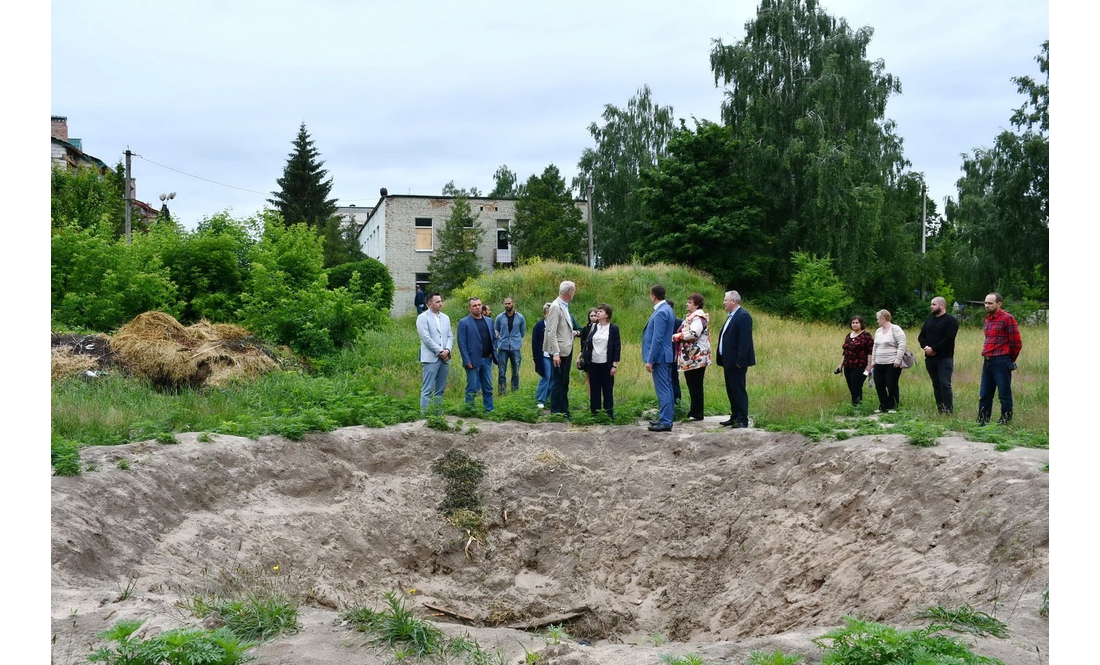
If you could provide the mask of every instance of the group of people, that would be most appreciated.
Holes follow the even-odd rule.
[[[842,346],[842,361],[835,371],[844,374],[854,407],[862,402],[864,382],[869,376],[877,392],[880,412],[894,412],[899,405],[899,382],[907,349],[905,332],[897,325],[892,323],[890,312],[884,309],[876,314],[878,327],[873,336],[867,329],[863,316],[853,316],[850,321],[851,331],[845,336]],[[999,396],[1001,411],[998,423],[1004,425],[1011,423],[1013,412],[1011,379],[1022,345],[1019,328],[1013,316],[1003,309],[1003,295],[994,291],[986,296],[984,304],[987,315],[984,322],[983,364],[979,392],[978,422],[985,426],[991,419],[994,394]],[[934,297],[930,304],[930,314],[925,321],[918,336],[918,343],[924,355],[926,369],[931,381],[938,413],[950,415],[954,412],[952,383],[955,343],[959,322],[948,312],[945,297]]]
[[[683,373],[689,396],[688,420],[704,420],[703,386],[706,369],[713,359],[722,369],[731,416],[720,424],[736,428],[748,428],[747,369],[755,364],[751,315],[742,307],[738,291],[726,291],[723,303],[725,314],[715,347],[710,340],[710,322],[701,293],[693,293],[686,299],[684,319],[677,318],[664,286],[657,283],[649,291],[653,309],[642,332],[642,361],[652,378],[658,403],[657,418],[648,425],[651,431],[672,431],[675,405],[679,400],[679,373]],[[623,348],[619,327],[612,322],[613,308],[604,302],[588,311],[587,324],[581,328],[569,308],[576,295],[576,283],[563,280],[556,299],[543,305],[543,317],[531,329],[532,358],[539,378],[535,397],[538,408],[570,418],[569,389],[572,367],[584,371],[591,414],[603,412],[614,419],[614,386]],[[488,305],[476,297],[468,299],[469,314],[458,322],[457,340],[466,376],[465,401],[472,405],[480,393],[485,412],[494,410],[493,365],[498,365],[498,392],[503,395],[508,387],[506,366],[511,365],[511,390],[518,391],[523,341],[528,329],[511,295],[503,300],[504,310],[492,320]],[[907,363],[907,338],[903,329],[892,322],[891,313],[884,309],[875,314],[878,327],[872,335],[862,315],[853,316],[842,346],[842,361],[835,371],[844,374],[854,406],[863,402],[863,385],[870,379],[877,392],[880,413],[898,409],[900,375]],[[1003,308],[1003,296],[995,292],[986,296],[984,359],[980,387],[978,421],[983,424],[990,422],[994,394],[1000,395],[1000,424],[1010,424],[1012,417],[1011,375],[1022,346],[1018,324]],[[441,410],[454,340],[440,293],[425,294],[423,311],[416,317],[423,371],[420,410]],[[954,410],[952,384],[957,319],[948,312],[945,298],[935,297],[918,337],[939,413],[952,414]],[[579,339],[580,349],[574,361],[574,345]]]
[[[741,307],[741,296],[735,291],[726,292],[724,306],[727,314],[720,331],[717,348],[711,349],[709,316],[704,310],[704,297],[696,292],[687,297],[685,318],[677,318],[663,286],[658,284],[649,289],[653,310],[642,332],[642,360],[652,377],[658,402],[657,419],[649,423],[651,431],[672,431],[674,406],[679,399],[679,372],[683,372],[690,399],[688,418],[697,421],[704,418],[703,381],[712,356],[723,369],[732,416],[721,424],[736,428],[749,427],[746,371],[755,363],[751,315]],[[537,406],[570,418],[569,387],[573,364],[585,374],[591,414],[604,413],[614,419],[614,385],[623,347],[618,326],[612,322],[613,308],[605,302],[589,310],[587,326],[581,327],[568,308],[576,294],[576,283],[564,280],[559,286],[558,298],[543,305],[543,318],[532,327],[531,350],[539,380],[536,390]],[[504,299],[505,310],[492,321],[479,297],[468,300],[469,314],[458,322],[458,347],[466,373],[465,401],[472,405],[480,393],[485,412],[493,411],[492,365],[498,365],[499,393],[506,392],[506,365],[512,363],[511,389],[518,391],[522,341],[527,331],[525,318],[515,310],[515,300],[510,296]],[[423,377],[420,404],[422,412],[440,412],[454,340],[449,319],[442,311],[442,297],[438,292],[423,295],[423,311],[416,317]],[[580,350],[574,362],[575,341],[580,340]]]

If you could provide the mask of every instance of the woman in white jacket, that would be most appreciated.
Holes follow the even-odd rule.
[[[892,412],[897,409],[899,401],[899,382],[902,369],[901,361],[906,349],[906,337],[904,331],[898,326],[891,323],[891,313],[883,309],[878,311],[876,317],[879,327],[876,331],[870,361],[873,367],[873,377],[879,401],[879,409],[875,412]]]

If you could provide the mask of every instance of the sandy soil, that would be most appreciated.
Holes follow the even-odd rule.
[[[811,641],[851,614],[903,627],[915,626],[914,612],[929,606],[969,604],[1009,624],[1009,639],[971,638],[976,652],[1015,665],[1048,663],[1048,623],[1037,611],[1048,582],[1048,451],[1017,448],[1000,454],[989,445],[944,437],[937,448],[915,449],[898,434],[813,444],[800,435],[724,429],[712,418],[660,434],[633,427],[575,429],[566,425],[469,422],[481,431],[471,434],[438,432],[416,423],[384,429],[346,428],[294,442],[274,435],[256,440],[217,435],[208,443],[195,434],[180,435],[178,446],[148,442],[83,450],[96,472],[52,479],[52,593],[53,663],[79,663],[100,631],[122,618],[145,619],[148,632],[197,623],[176,605],[183,596],[237,573],[310,590],[300,631],[255,648],[258,664],[383,664],[386,656],[336,620],[340,607],[367,603],[381,609],[384,591],[416,589],[409,601],[453,634],[468,634],[518,663],[527,649],[542,649],[542,664],[659,664],[661,654],[697,653],[713,663],[743,663],[751,650],[782,650],[819,663],[821,651]],[[487,543],[470,543],[436,511],[445,487],[430,462],[451,448],[462,449],[487,465],[483,494],[492,519]],[[548,647],[539,635],[516,628],[588,607],[567,629],[576,640]],[[464,623],[423,606],[432,605],[473,619]]]

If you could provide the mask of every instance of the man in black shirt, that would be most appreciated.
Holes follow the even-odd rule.
[[[953,356],[956,336],[958,331],[958,322],[946,309],[946,300],[942,297],[934,297],[930,305],[931,315],[925,320],[917,341],[924,351],[926,367],[932,383],[934,395],[938,410],[942,414],[949,415],[953,413],[953,397],[951,381],[953,372]]]

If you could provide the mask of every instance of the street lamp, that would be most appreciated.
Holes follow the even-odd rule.
[[[176,195],[175,191],[167,194],[162,193],[159,197],[162,202],[162,207],[160,213],[161,217],[166,221],[170,221],[170,214],[167,201],[174,199]]]

